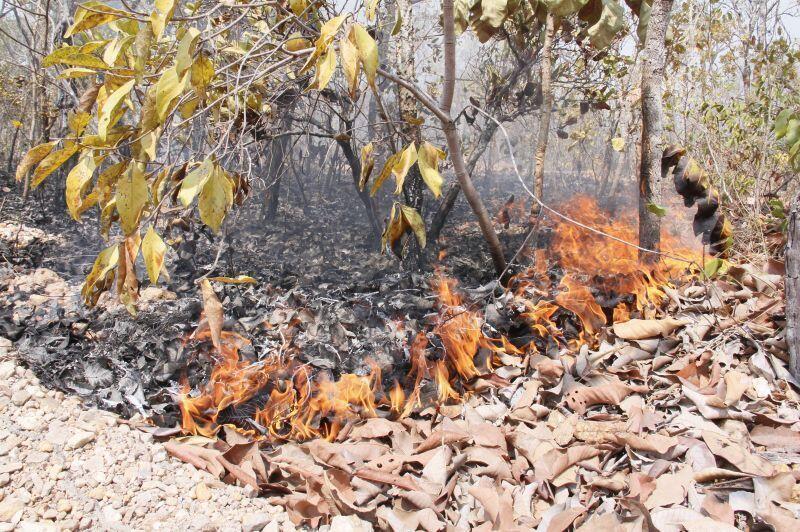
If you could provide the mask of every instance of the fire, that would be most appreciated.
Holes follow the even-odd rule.
[[[597,334],[605,324],[630,320],[632,311],[648,317],[666,300],[665,287],[671,286],[671,279],[687,274],[687,262],[660,255],[658,261],[646,264],[639,260],[639,251],[634,247],[588,230],[565,220],[548,221],[554,232],[546,250],[537,249],[534,253],[534,267],[513,279],[517,295],[524,298],[527,310],[521,315],[541,338],[562,336],[562,332],[552,320],[560,307],[576,314],[582,329],[574,341],[576,346],[585,343],[593,343]],[[613,222],[598,206],[594,199],[579,195],[573,199],[568,207],[557,209],[571,218],[621,240],[635,243],[638,239],[637,221],[634,216],[622,216]],[[669,234],[663,234],[661,247],[667,254],[697,261],[698,252]],[[563,276],[556,282],[548,277],[547,266],[556,263]]]
[[[438,310],[428,331],[418,331],[409,344],[410,369],[402,382],[396,381],[385,391],[381,369],[370,361],[368,374],[343,374],[336,380],[326,373],[315,374],[311,367],[284,353],[253,362],[243,359],[239,350],[250,342],[235,333],[223,331],[208,382],[193,395],[187,382],[182,383],[178,399],[184,432],[211,437],[226,424],[255,437],[277,441],[289,439],[304,440],[317,437],[335,438],[345,425],[363,418],[381,416],[400,420],[433,399],[440,404],[460,400],[469,392],[471,382],[492,372],[499,365],[518,362],[539,349],[534,341],[520,348],[501,335],[487,336],[479,307],[466,303],[456,289],[456,282],[439,274],[433,285],[438,294]],[[520,315],[536,338],[574,349],[585,343],[595,343],[603,325],[654,312],[666,297],[664,289],[674,277],[687,271],[685,263],[667,259],[645,266],[639,262],[637,250],[569,223],[554,223],[552,240],[545,250],[534,250],[535,265],[510,283],[524,309]],[[636,226],[626,219],[612,224],[590,199],[577,198],[567,213],[586,224],[627,241],[636,241]],[[663,248],[674,254],[679,248],[674,239],[663,238]],[[210,337],[208,329],[198,333],[194,340],[205,341]],[[563,326],[570,314],[576,317],[571,328]]]

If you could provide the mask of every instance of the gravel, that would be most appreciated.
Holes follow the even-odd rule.
[[[224,531],[295,530],[283,511],[239,487],[226,484],[206,473],[169,457],[162,445],[143,432],[132,428],[108,412],[85,408],[78,399],[41,387],[32,372],[15,363],[10,341],[0,336],[0,531],[100,530],[220,530]]]

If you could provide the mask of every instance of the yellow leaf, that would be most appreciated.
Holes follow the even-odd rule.
[[[325,50],[332,41],[342,23],[346,19],[345,15],[339,15],[325,22],[320,29],[320,36],[317,41],[317,45],[320,49],[320,53]]]
[[[117,265],[119,260],[119,245],[115,244],[106,248],[99,253],[94,263],[91,271],[87,276],[81,290],[84,301],[88,306],[94,306],[102,293],[107,290],[113,285],[114,275],[114,269]]]
[[[158,282],[158,279],[163,266],[166,249],[166,245],[162,239],[151,224],[142,242],[141,247],[144,261],[150,281],[154,284]]]
[[[88,53],[81,52],[80,49],[74,46],[65,46],[54,51],[43,59],[42,64],[45,68],[57,64],[61,64],[78,67],[82,67],[106,70],[110,67],[100,58]]]
[[[289,0],[289,4],[291,9],[295,16],[302,16],[308,7],[308,4],[306,0]]]
[[[148,199],[148,187],[144,176],[144,172],[140,165],[132,162],[125,173],[117,183],[116,203],[120,226],[126,236],[131,234],[138,229],[138,225],[142,210]]]
[[[625,139],[620,137],[616,137],[611,140],[612,147],[615,151],[620,152],[624,150],[625,144]]]
[[[205,159],[202,163],[186,175],[182,182],[178,197],[179,201],[186,207],[190,205],[199,192],[201,191],[213,172],[215,165],[213,159],[209,157]]]
[[[231,182],[222,170],[218,167],[216,167],[200,192],[198,203],[199,212],[201,220],[207,225],[217,234],[225,217],[227,210],[232,205],[233,193]]]
[[[418,159],[418,164],[422,178],[433,193],[436,198],[441,197],[441,188],[443,183],[443,179],[438,169],[440,160],[444,159],[445,153],[441,150],[437,148],[426,141],[421,144],[417,153]]]
[[[152,11],[150,19],[155,39],[159,40],[163,34],[166,24],[171,18],[174,11],[175,4],[175,0],[156,0],[153,12]]]
[[[164,71],[156,85],[155,104],[155,116],[159,124],[163,123],[170,111],[174,101],[184,90],[189,74],[185,74],[183,77],[179,76],[175,66]]]
[[[378,47],[374,40],[364,28],[358,24],[354,24],[352,30],[356,46],[358,49],[361,60],[368,83],[374,87],[378,66]]]
[[[77,7],[75,11],[74,20],[73,24],[68,27],[64,35],[65,39],[70,37],[78,33],[107,23],[129,15],[125,12],[111,7],[102,2],[96,1],[85,2]]]
[[[422,249],[426,246],[426,233],[423,219],[417,210],[412,207],[404,205],[401,205],[402,214],[411,229],[414,233]]]
[[[78,151],[79,147],[75,144],[71,144],[57,151],[49,153],[38,165],[31,179],[31,187],[34,188],[38,187],[44,179],[65,163],[68,159]]]
[[[207,53],[201,53],[193,63],[191,69],[191,75],[190,80],[192,85],[199,96],[205,97],[205,89],[211,82],[215,74],[215,70],[214,65]]]
[[[339,50],[341,55],[342,67],[348,85],[351,98],[355,100],[358,89],[360,64],[359,66],[359,53],[357,48],[350,38],[343,38],[339,40]]]
[[[59,79],[73,79],[80,78],[96,74],[95,70],[89,68],[77,67],[71,67],[62,71],[57,77]]]
[[[16,180],[21,181],[29,173],[32,168],[49,154],[57,143],[56,141],[40,144],[32,148],[25,154],[17,167],[16,174]]]
[[[395,177],[396,183],[396,187],[395,194],[401,194],[405,178],[410,169],[417,160],[417,151],[414,143],[412,141],[401,153],[399,158],[395,163],[392,169],[392,172]]]
[[[254,278],[250,276],[244,275],[240,275],[236,277],[210,277],[209,280],[219,282],[231,284],[256,284],[258,281]]]
[[[103,54],[103,61],[112,68],[116,64],[117,60],[124,49],[126,49],[133,41],[133,36],[126,36],[124,37],[118,36],[109,43],[106,47]]]
[[[113,191],[118,180],[129,164],[130,160],[124,160],[110,166],[99,174],[95,187],[99,204],[104,208],[112,201],[113,195]]]
[[[374,196],[388,177],[392,174],[393,167],[400,158],[400,153],[395,153],[388,158],[385,163],[377,179],[374,181],[370,191],[370,195]]]
[[[73,132],[76,137],[81,135],[90,121],[91,121],[91,114],[84,111],[69,111],[67,120],[69,129]]]
[[[286,49],[291,52],[295,52],[306,49],[311,47],[311,43],[308,39],[304,38],[298,33],[295,34],[286,41],[285,46]]]
[[[197,28],[191,27],[186,31],[179,44],[176,59],[175,67],[179,75],[183,75],[186,70],[192,65],[192,61],[197,42],[200,32]]]
[[[151,25],[146,24],[136,35],[132,49],[133,61],[133,70],[139,74],[143,72],[150,58],[154,35]]]
[[[11,123],[14,128],[18,128],[22,126],[22,124],[20,121],[16,120],[11,120]]]
[[[66,189],[65,195],[67,207],[74,220],[80,220],[81,209],[86,191],[91,181],[96,165],[92,150],[86,150],[81,156],[76,166],[74,166],[67,176],[65,185]]]
[[[140,149],[139,158],[140,162],[145,162],[155,160],[160,134],[160,129],[157,128],[142,135],[139,140],[139,145]]]
[[[111,123],[113,114],[124,98],[126,98],[135,84],[136,80],[132,79],[113,91],[104,102],[98,114],[98,134],[102,140],[107,140],[108,128]]]
[[[367,20],[370,22],[374,22],[376,17],[376,10],[379,0],[368,0],[365,7]]]
[[[359,184],[359,190],[363,192],[374,167],[375,162],[373,155],[374,147],[371,141],[367,145],[363,146],[360,153],[361,155],[361,170]]]
[[[316,66],[315,78],[306,90],[306,91],[315,90],[323,90],[329,83],[334,73],[337,63],[337,59],[335,51],[333,48],[329,48],[323,57],[318,60]]]

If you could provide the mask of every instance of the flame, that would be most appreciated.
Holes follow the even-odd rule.
[[[438,309],[429,331],[418,331],[409,344],[410,369],[402,382],[396,380],[386,392],[380,367],[368,360],[368,374],[342,374],[336,381],[326,372],[315,374],[311,367],[298,362],[292,354],[292,332],[288,330],[280,354],[254,362],[243,359],[240,352],[249,340],[231,332],[223,332],[208,382],[193,393],[187,381],[181,382],[178,398],[184,432],[212,437],[227,422],[255,437],[278,441],[289,439],[304,440],[317,437],[336,438],[343,426],[359,419],[380,416],[400,419],[423,407],[431,394],[421,392],[429,383],[434,389],[438,404],[461,400],[474,380],[539,349],[534,341],[520,349],[503,336],[491,337],[484,332],[484,319],[478,307],[466,303],[456,289],[456,282],[439,273],[433,285],[437,293]],[[665,288],[676,275],[686,275],[686,263],[662,257],[658,263],[644,265],[639,262],[637,250],[566,222],[553,224],[553,237],[546,249],[533,250],[534,266],[511,280],[516,300],[523,306],[520,315],[536,338],[574,349],[586,343],[594,344],[604,324],[654,312],[666,298]],[[565,213],[604,232],[634,243],[637,237],[635,226],[629,218],[612,223],[589,198],[579,197]],[[675,238],[664,236],[661,247],[674,254],[680,248]],[[209,341],[208,328],[195,334],[194,341]],[[574,314],[573,327],[563,325]],[[405,330],[401,321],[396,330]]]
[[[666,299],[665,287],[672,287],[671,279],[686,275],[687,262],[661,255],[656,262],[641,263],[636,248],[560,219],[547,221],[552,228],[552,237],[546,249],[537,249],[534,253],[534,266],[511,280],[517,295],[525,301],[526,310],[521,315],[540,338],[553,337],[563,340],[563,333],[553,320],[560,307],[577,315],[581,327],[578,337],[572,340],[574,348],[585,343],[594,343],[599,330],[610,322],[628,321],[634,311],[648,318]],[[615,222],[600,209],[594,199],[579,195],[571,201],[569,206],[557,209],[571,218],[621,240],[634,243],[638,241],[637,220],[632,216],[620,216]],[[670,255],[697,261],[698,252],[665,231],[661,243],[661,249]],[[562,273],[560,280],[554,282],[548,274],[548,265],[556,264]]]

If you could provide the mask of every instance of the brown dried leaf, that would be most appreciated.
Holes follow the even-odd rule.
[[[778,427],[771,427],[763,425],[756,425],[750,433],[750,437],[753,443],[763,446],[771,450],[782,450],[792,452],[800,451],[800,432],[796,431],[784,426]]]
[[[758,456],[753,454],[740,443],[733,440],[721,434],[710,431],[703,431],[701,436],[713,454],[724,459],[735,466],[742,472],[758,476],[772,476],[775,471],[774,467],[766,460]]]
[[[592,446],[580,445],[576,445],[564,451],[558,449],[554,449],[538,459],[534,465],[535,469],[535,479],[541,481],[548,480],[552,480],[573,465],[577,463],[594,457],[600,455],[600,450]]]
[[[223,310],[222,305],[216,295],[210,283],[206,278],[201,281],[201,290],[203,301],[204,314],[209,326],[211,336],[213,345],[219,350],[223,321]]]
[[[613,332],[617,337],[628,340],[640,340],[660,336],[667,336],[679,327],[691,323],[691,320],[685,319],[678,319],[670,317],[662,319],[632,319],[626,322],[613,324]]]
[[[588,386],[575,388],[566,395],[565,400],[568,407],[578,414],[584,414],[589,407],[599,404],[605,404],[618,405],[625,397],[634,392],[647,391],[647,387],[636,387],[619,382],[612,383],[589,387]]]

